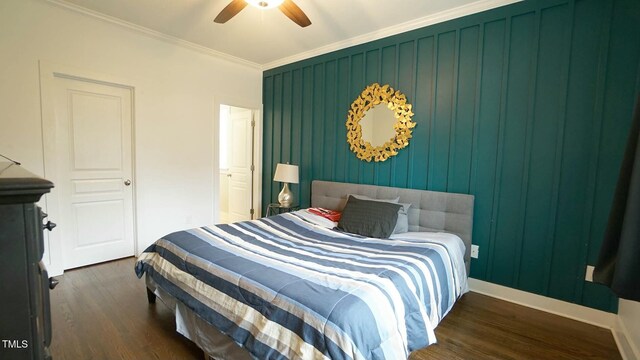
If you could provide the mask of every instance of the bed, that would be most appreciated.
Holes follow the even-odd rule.
[[[408,232],[393,235],[388,239],[373,239],[336,230],[310,220],[304,210],[251,221],[192,229],[169,234],[150,246],[138,259],[135,272],[141,278],[144,274],[150,303],[158,297],[175,312],[177,331],[197,344],[209,358],[222,359],[406,359],[411,352],[436,342],[434,329],[461,295],[468,290],[467,282],[473,213],[473,196],[469,195],[322,181],[313,181],[311,206],[339,210],[344,209],[348,194],[367,196],[374,199],[394,199],[408,205]]]

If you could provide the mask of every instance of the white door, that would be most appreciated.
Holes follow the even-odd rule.
[[[251,219],[252,179],[253,129],[252,122],[253,112],[248,109],[233,107],[229,107],[229,130],[231,135],[229,159],[229,217],[231,222],[247,220]]]
[[[132,94],[130,89],[87,81],[55,77],[53,100],[55,124],[56,187],[59,210],[58,223],[59,238],[62,242],[63,268],[68,269],[134,255],[132,169]]]

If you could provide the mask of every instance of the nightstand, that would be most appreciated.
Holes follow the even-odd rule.
[[[267,208],[266,216],[278,215],[279,214],[286,213],[291,211],[295,211],[300,209],[299,205],[295,204],[288,207],[283,206],[279,203],[270,203]]]

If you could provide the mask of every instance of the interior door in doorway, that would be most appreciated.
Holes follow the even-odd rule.
[[[253,152],[254,130],[253,111],[249,109],[222,105],[220,111],[220,130],[221,142],[220,159],[222,179],[220,188],[221,194],[221,218],[232,222],[252,219],[253,173]]]
[[[55,134],[44,134],[48,139],[55,142],[56,164],[56,187],[59,211],[57,215],[63,254],[63,268],[68,269],[134,255],[134,234],[132,176],[132,93],[130,88],[65,77],[54,77],[54,90]]]

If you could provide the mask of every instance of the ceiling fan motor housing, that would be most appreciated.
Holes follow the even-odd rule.
[[[282,4],[284,0],[266,0],[268,1],[260,0],[246,0],[250,5],[263,9],[269,9],[274,8]]]

